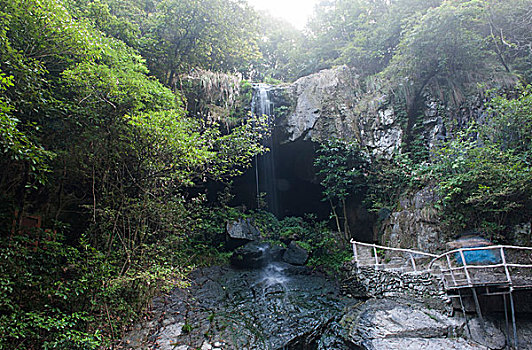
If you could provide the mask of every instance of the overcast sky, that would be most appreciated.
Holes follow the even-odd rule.
[[[275,17],[281,18],[286,20],[299,29],[303,28],[308,18],[312,13],[314,6],[318,0],[247,0],[251,5],[260,10],[267,10]]]

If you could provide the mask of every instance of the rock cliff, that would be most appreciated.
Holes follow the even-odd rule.
[[[346,66],[342,66],[332,69],[324,70],[314,74],[304,77],[289,85],[281,85],[271,89],[271,99],[278,111],[276,125],[280,130],[282,142],[292,142],[301,139],[319,142],[333,136],[345,139],[356,139],[374,156],[389,156],[399,149],[402,141],[403,133],[400,123],[392,107],[386,105],[387,96],[379,91],[365,92],[356,74]]]

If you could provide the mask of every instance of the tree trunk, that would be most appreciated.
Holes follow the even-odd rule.
[[[349,243],[351,238],[351,233],[350,231],[348,219],[346,205],[345,199],[342,199],[343,212],[344,218],[344,235],[347,242]]]
[[[18,232],[21,227],[22,222],[25,212],[25,203],[27,191],[27,185],[29,181],[29,166],[28,162],[24,162],[24,168],[23,173],[22,180],[17,189],[15,198],[17,199],[16,206],[16,210],[18,211],[18,215],[15,219],[16,227],[14,227],[14,233]]]
[[[337,229],[339,233],[342,232],[338,215],[336,211],[336,208],[333,203],[331,199],[330,202],[330,203],[332,211],[333,216],[334,216],[337,227]]]

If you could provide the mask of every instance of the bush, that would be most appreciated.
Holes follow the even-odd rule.
[[[504,234],[508,232],[512,225],[518,224],[532,216],[532,182],[532,149],[530,145],[532,138],[532,87],[521,87],[514,98],[503,95],[497,95],[488,103],[490,116],[485,124],[473,124],[439,150],[435,164],[427,170],[431,177],[438,182],[441,197],[442,215],[449,231],[459,232],[471,229],[485,232],[492,239],[502,239]]]
[[[0,240],[0,345],[0,349],[96,349],[117,339],[128,324],[137,318],[147,307],[154,295],[173,286],[183,285],[185,271],[176,268],[162,257],[156,258],[155,247],[145,247],[150,252],[143,261],[134,261],[126,272],[120,270],[124,266],[111,256],[107,257],[92,247],[82,238],[77,246],[68,245],[60,234],[34,229],[31,234],[21,233]]]

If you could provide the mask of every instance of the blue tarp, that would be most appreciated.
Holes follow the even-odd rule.
[[[501,263],[501,259],[500,252],[495,249],[480,249],[482,250],[464,251],[463,253],[467,264],[480,265],[488,265]],[[459,252],[455,253],[456,260],[459,265],[463,265],[463,261]]]

